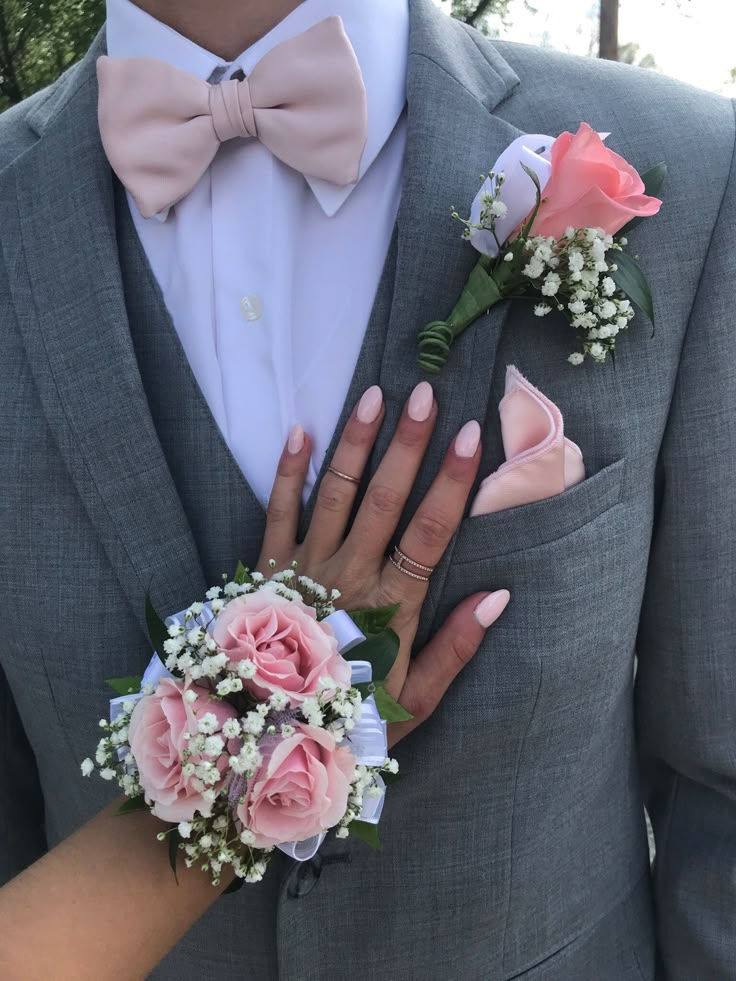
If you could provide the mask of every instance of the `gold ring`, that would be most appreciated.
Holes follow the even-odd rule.
[[[404,575],[419,581],[426,583],[430,581],[431,573],[435,570],[430,567],[424,566],[411,560],[402,552],[396,547],[393,553],[389,556],[389,560],[396,569]],[[409,569],[405,568],[405,562],[428,573],[426,576],[417,574]]]
[[[327,471],[340,478],[356,485],[360,485],[360,479],[344,473],[335,469],[331,466],[327,466]]]
[[[402,561],[422,571],[431,575],[435,570],[435,568],[423,565],[411,559],[397,547],[394,548],[394,556]]]

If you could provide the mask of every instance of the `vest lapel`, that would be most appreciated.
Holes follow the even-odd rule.
[[[100,38],[86,58],[52,97],[56,104],[39,110],[40,140],[0,178],[4,249],[18,321],[47,420],[91,519],[97,529],[114,570],[136,616],[143,625],[143,596],[148,588],[162,611],[174,611],[205,586],[193,538],[159,443],[142,386],[127,321],[115,236],[111,171],[104,156],[97,131],[95,60],[104,48]]]
[[[239,559],[252,566],[259,556],[265,523],[265,512],[242,473],[219,430],[194,376],[136,231],[123,187],[116,182],[115,199],[118,249],[131,336],[149,408],[167,464],[192,530],[207,582],[218,583],[223,572],[233,572]],[[203,465],[209,475],[203,481]]]

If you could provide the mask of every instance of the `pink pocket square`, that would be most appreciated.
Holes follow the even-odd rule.
[[[506,462],[495,472],[484,480],[473,503],[470,516],[489,514],[544,500],[562,493],[585,479],[585,471],[581,449],[565,436],[563,418],[559,409],[523,377],[515,367],[510,366],[507,370],[505,395],[499,406]]]

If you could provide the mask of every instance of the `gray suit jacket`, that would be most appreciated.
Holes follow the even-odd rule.
[[[730,103],[652,74],[487,40],[440,14],[430,0],[413,0],[406,171],[397,228],[348,402],[370,383],[381,382],[389,409],[384,446],[410,387],[417,382],[416,329],[449,311],[475,259],[448,217],[450,206],[467,207],[496,156],[522,131],[558,133],[587,120],[640,170],[666,159],[671,172],[663,214],[637,229],[632,242],[650,276],[659,317],[656,337],[640,319],[621,340],[616,367],[569,367],[570,331],[561,321],[536,321],[524,304],[495,309],[461,339],[436,387],[442,414],[432,452],[415,491],[418,500],[450,439],[467,418],[484,419],[484,471],[503,460],[497,414],[506,365],[514,363],[564,410],[567,433],[583,447],[590,478],[558,498],[509,512],[465,520],[433,582],[418,641],[425,640],[459,599],[478,588],[509,587],[513,604],[430,722],[398,747],[408,777],[389,795],[378,856],[359,844],[329,843],[318,861],[299,868],[280,861],[263,885],[221,900],[160,968],[162,979],[241,977],[286,981],[500,979],[567,981],[653,979],[657,947],[660,976],[685,981],[736,978],[736,684],[732,627],[736,580],[736,402],[734,113]],[[78,772],[106,703],[104,678],[136,672],[147,660],[142,598],[149,585],[160,609],[178,610],[236,558],[255,559],[264,515],[224,447],[191,377],[144,261],[122,219],[96,127],[94,59],[101,43],[56,85],[0,118],[0,590],[4,601],[0,667],[0,879],[8,878],[83,822],[105,799],[105,787],[82,781]],[[659,857],[650,877],[642,802],[652,816]],[[212,463],[213,480],[197,481],[191,459]]]

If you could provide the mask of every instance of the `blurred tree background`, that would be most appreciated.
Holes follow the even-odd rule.
[[[488,17],[493,14],[498,15],[502,21],[508,16],[508,10],[511,0],[452,0],[451,12],[453,16],[475,27],[483,29],[487,22]]]
[[[83,55],[104,20],[104,0],[0,0],[0,112],[48,84]],[[656,67],[655,59],[632,42],[622,44],[619,37],[619,10],[622,0],[594,0],[591,14],[595,19],[595,38],[589,53],[602,57],[652,68]],[[511,12],[521,9],[536,15],[535,0],[440,0],[441,5],[455,17],[487,33],[502,34],[511,22]],[[662,6],[680,10],[692,0],[661,0]],[[736,0],[721,0],[730,4]]]
[[[489,18],[495,15],[498,23],[505,27],[508,19],[511,0],[451,0],[451,12],[453,16],[481,30],[488,30]],[[611,60],[628,60],[628,64],[633,61],[620,57],[619,44],[619,14],[620,0],[599,0],[599,36],[598,53],[599,57]],[[534,12],[533,3],[528,0],[524,0],[525,7]],[[629,59],[632,51],[628,51]]]
[[[83,55],[103,22],[104,18],[104,0],[0,0],[0,110],[14,104],[53,81],[59,74]]]

